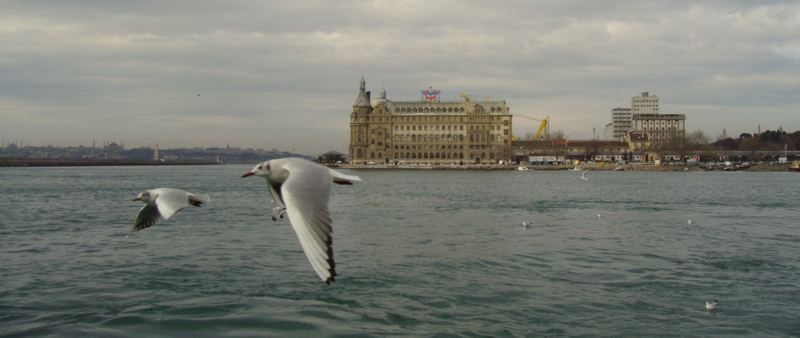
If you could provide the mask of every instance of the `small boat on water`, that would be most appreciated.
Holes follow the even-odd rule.
[[[518,171],[527,171],[530,169],[526,166],[520,166],[515,169]]]
[[[625,171],[625,168],[621,166],[616,167],[614,170],[617,171]]]
[[[790,171],[799,172],[800,172],[800,161],[795,161],[790,165],[789,169]]]

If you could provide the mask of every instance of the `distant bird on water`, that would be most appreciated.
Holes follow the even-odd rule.
[[[525,221],[522,222],[522,227],[525,228],[527,228],[531,226],[531,223],[529,223]]]
[[[687,223],[690,225],[694,224],[693,223],[693,222],[690,218]]]
[[[336,274],[332,246],[332,224],[328,209],[328,203],[332,183],[350,185],[355,181],[362,181],[358,176],[346,175],[313,162],[298,158],[285,158],[266,161],[258,164],[250,171],[246,173],[241,177],[260,176],[266,179],[268,187],[277,206],[272,209],[272,218],[274,222],[286,214],[299,240],[305,254],[320,279],[329,284],[335,281]]]
[[[133,201],[141,201],[147,204],[140,210],[134,223],[130,229],[130,233],[154,226],[160,219],[167,220],[177,212],[184,208],[189,206],[200,207],[211,200],[209,197],[194,194],[180,189],[164,188],[152,189],[142,191]]]
[[[713,300],[710,302],[706,302],[705,305],[706,310],[711,311],[716,311],[718,303],[717,300]]]
[[[582,180],[584,181],[588,181],[588,178],[586,176],[588,172],[589,171],[583,171],[581,177]]]

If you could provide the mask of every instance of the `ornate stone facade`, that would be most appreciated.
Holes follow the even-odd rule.
[[[474,100],[464,95],[464,101],[443,102],[435,101],[393,101],[386,99],[385,92],[373,103],[362,79],[359,92],[351,116],[351,136],[349,153],[352,164],[422,164],[426,165],[449,164],[490,164],[511,160],[512,115],[504,100]]]

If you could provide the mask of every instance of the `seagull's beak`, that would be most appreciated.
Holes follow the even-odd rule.
[[[251,176],[255,174],[255,173],[251,171],[252,172],[248,172],[243,175],[242,174],[242,178]]]
[[[137,198],[132,199],[132,201],[139,201],[142,199],[139,197],[135,197]]]

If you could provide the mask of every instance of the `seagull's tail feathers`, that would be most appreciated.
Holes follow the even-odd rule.
[[[329,169],[334,183],[339,184],[348,185],[352,185],[352,182],[356,181],[360,182],[363,180],[359,177],[354,175],[348,175],[344,174],[332,169]]]
[[[208,195],[204,195],[190,194],[188,200],[189,200],[189,204],[196,207],[200,207],[212,200],[211,199]]]

